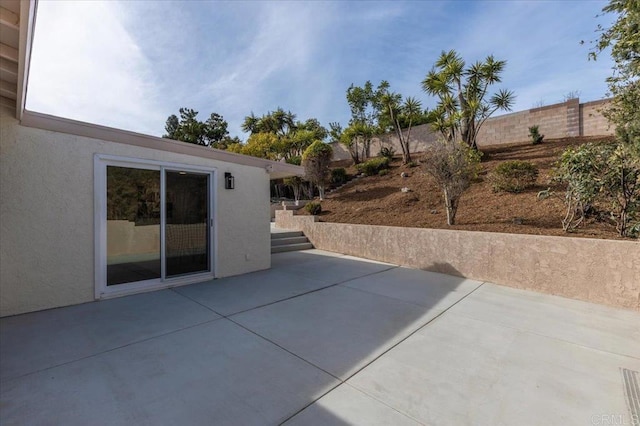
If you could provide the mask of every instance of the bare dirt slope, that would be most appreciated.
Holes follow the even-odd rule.
[[[562,188],[557,188],[559,196],[540,201],[536,198],[539,191],[549,188],[551,174],[554,163],[566,147],[604,138],[568,138],[545,141],[542,145],[508,145],[483,147],[483,170],[479,179],[462,197],[456,219],[457,225],[451,227],[447,226],[442,194],[420,164],[415,167],[404,166],[399,159],[395,159],[387,176],[364,177],[353,181],[327,196],[322,205],[321,221],[410,227],[439,228],[497,232],[551,235],[568,235],[562,230],[561,219],[564,214],[564,206],[561,197],[563,193]],[[507,160],[525,160],[536,164],[540,168],[536,186],[518,194],[494,192],[486,176],[501,162]],[[569,235],[596,238],[619,238],[613,224],[608,221],[589,218],[581,228]],[[402,187],[407,187],[412,191],[407,193],[400,192]],[[417,154],[412,157],[418,162],[423,155]],[[355,170],[351,166],[347,172],[355,174]],[[409,176],[402,179],[401,172],[406,172]]]

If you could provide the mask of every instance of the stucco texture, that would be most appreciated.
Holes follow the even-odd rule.
[[[581,300],[640,311],[640,243],[633,241],[603,240],[579,238],[412,228],[316,222],[313,216],[294,216],[291,211],[276,211],[276,227],[302,230],[316,248],[385,262],[433,271]]]
[[[215,269],[217,278],[270,268],[269,193],[269,176],[265,169],[93,139],[20,126],[9,110],[1,110],[0,117],[0,316],[4,316],[90,301],[94,299],[94,154],[105,154],[215,168],[218,174],[215,207],[217,222],[217,252]],[[224,190],[223,172],[231,172],[235,177],[235,190]]]

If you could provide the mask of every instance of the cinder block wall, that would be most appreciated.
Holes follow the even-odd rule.
[[[599,100],[581,104],[578,97],[565,102],[492,117],[485,122],[481,129],[477,140],[479,146],[483,146],[525,142],[531,141],[528,135],[530,126],[538,125],[540,131],[547,139],[583,136],[606,136],[613,135],[615,131],[614,127],[610,126],[606,118],[602,115],[602,111],[609,105],[610,99]],[[411,132],[410,143],[411,152],[422,152],[440,136],[427,125],[421,125],[413,128]],[[376,156],[383,146],[391,147],[400,155],[401,150],[397,136],[392,133],[378,136],[373,138],[370,151],[371,156]],[[343,160],[351,158],[345,147],[338,143],[332,143],[334,151],[334,160]]]
[[[580,105],[580,134],[585,136],[596,135],[614,135],[615,129],[602,114],[602,113],[610,103],[609,99],[589,102]]]

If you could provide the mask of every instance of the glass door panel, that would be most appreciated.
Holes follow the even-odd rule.
[[[210,271],[210,229],[209,225],[210,215],[209,209],[210,175],[201,173],[165,170],[165,243],[166,277]]]
[[[106,228],[107,234],[107,286],[161,278],[160,228],[161,199],[160,194],[160,171],[116,166],[107,166]]]

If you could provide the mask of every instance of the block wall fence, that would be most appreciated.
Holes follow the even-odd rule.
[[[303,231],[315,248],[425,270],[437,272],[595,303],[640,311],[640,243],[636,241],[606,240],[583,238],[483,232],[317,222],[317,216],[296,215],[291,211],[276,211],[275,227]]]
[[[577,97],[565,102],[502,115],[489,118],[482,127],[478,136],[478,146],[485,146],[524,142],[529,141],[528,128],[534,125],[538,125],[540,131],[547,139],[569,137],[586,136],[606,136],[613,135],[615,130],[602,114],[602,110],[610,103],[610,99],[581,103]],[[410,146],[411,152],[422,152],[440,136],[426,124],[412,128],[410,138]],[[398,155],[401,151],[397,136],[390,134],[373,137],[370,152],[371,156],[377,155],[381,147],[393,147]],[[344,160],[352,158],[344,146],[334,142],[332,146],[334,151],[334,160]]]

